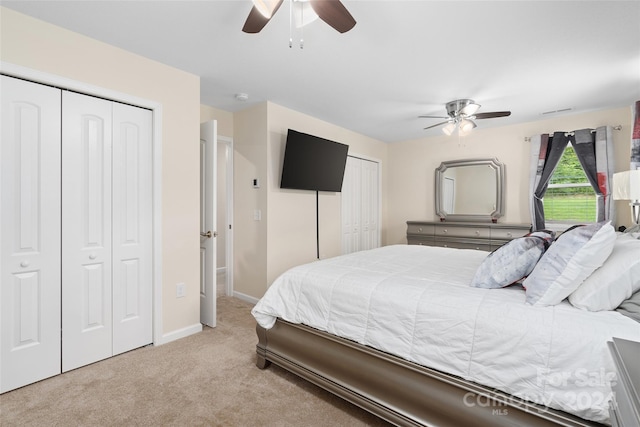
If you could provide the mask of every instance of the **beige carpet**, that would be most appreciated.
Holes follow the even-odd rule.
[[[201,333],[158,347],[146,347],[60,375],[0,396],[0,426],[11,426],[257,426],[389,426],[385,422],[297,377],[273,365],[264,371],[255,367],[255,323],[250,313],[251,304],[232,298],[221,296],[218,300],[218,325],[215,329],[207,328]]]

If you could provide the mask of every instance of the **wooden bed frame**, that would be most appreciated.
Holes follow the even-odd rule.
[[[258,325],[256,329],[259,341],[256,347],[258,368],[264,369],[273,363],[398,426],[460,426],[464,425],[505,426],[603,426],[566,413],[521,400],[511,395],[461,379],[405,360],[397,357],[315,329],[277,319],[273,328],[266,330]]]

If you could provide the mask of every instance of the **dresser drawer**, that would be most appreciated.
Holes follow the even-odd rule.
[[[517,228],[492,228],[490,232],[491,236],[491,239],[504,240],[509,240],[521,237],[529,233],[529,229]]]
[[[435,228],[435,235],[438,236],[457,237],[466,238],[471,238],[490,239],[490,231],[489,227],[473,227],[450,225],[437,225]]]
[[[407,230],[407,234],[413,234],[426,235],[433,236],[434,234],[434,230],[435,226],[432,224],[408,224]]]
[[[410,235],[407,236],[407,241],[409,245],[417,245],[434,246],[435,244],[435,240],[433,236]]]
[[[451,248],[464,249],[470,249],[487,251],[491,251],[491,246],[489,241],[476,240],[470,239],[450,238],[446,239],[442,238],[440,239],[436,238],[435,242],[435,246]]]

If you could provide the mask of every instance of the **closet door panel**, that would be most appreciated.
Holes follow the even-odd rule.
[[[62,370],[66,371],[112,356],[112,318],[111,197],[112,102],[74,93],[64,92],[63,96],[62,145],[62,233]]]
[[[361,250],[360,238],[361,228],[361,223],[360,218],[361,212],[361,208],[359,191],[361,183],[361,165],[359,159],[352,157],[347,157],[347,161],[346,165],[342,191],[342,217],[343,223],[342,227],[343,235],[343,254],[355,252]]]
[[[0,392],[4,392],[60,373],[60,128],[60,90],[0,75],[1,94],[0,197],[0,331]]]
[[[114,102],[113,110],[113,282],[113,355],[118,354],[152,343],[152,266],[151,261],[152,243],[152,172],[151,168],[152,118],[151,111]]]
[[[379,246],[378,229],[378,212],[379,208],[378,193],[379,180],[378,175],[378,163],[365,160],[361,160],[362,170],[361,197],[361,216],[362,220],[361,235],[362,250],[377,248]]]

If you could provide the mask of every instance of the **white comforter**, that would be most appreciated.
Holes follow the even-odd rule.
[[[577,309],[565,302],[553,307],[535,307],[525,304],[525,293],[519,286],[495,290],[472,288],[469,284],[477,268],[488,253],[479,251],[403,245],[396,245],[352,254],[302,265],[291,269],[277,279],[252,311],[258,323],[268,329],[274,325],[276,317],[295,323],[301,323],[396,355],[411,361],[479,383],[549,407],[563,410],[593,421],[609,423],[608,405],[611,395],[610,381],[616,370],[605,343],[615,337],[640,341],[640,324],[616,312],[588,312]],[[470,399],[467,404],[483,404]]]

